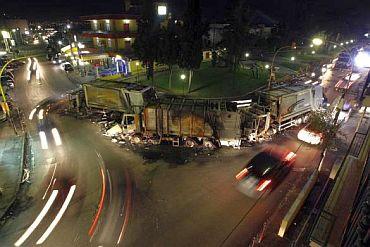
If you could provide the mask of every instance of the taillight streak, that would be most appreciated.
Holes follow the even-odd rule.
[[[239,172],[235,177],[237,180],[241,180],[244,176],[245,178],[245,176],[248,172],[248,169],[246,168],[245,168]]]
[[[271,180],[262,180],[264,181],[260,182],[258,188],[257,186],[257,191],[263,191],[271,182]]]

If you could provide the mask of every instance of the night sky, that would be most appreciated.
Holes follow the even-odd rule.
[[[14,16],[25,17],[29,19],[43,20],[47,19],[76,18],[82,15],[104,13],[116,13],[122,11],[123,7],[123,0],[2,0],[1,9],[9,15]],[[365,21],[369,21],[370,11],[370,0],[261,0],[247,0],[251,6],[262,11],[276,19],[283,19],[292,12],[294,8],[300,9],[302,5],[305,8],[309,8],[311,13],[309,17],[314,18],[320,18],[324,15],[328,20],[336,19],[336,15],[343,16],[348,16],[347,20],[351,23],[352,19],[361,17]],[[203,14],[210,19],[222,19],[226,3],[233,0],[201,0]],[[175,10],[171,10],[176,13],[181,13],[185,6],[186,0],[168,0]]]

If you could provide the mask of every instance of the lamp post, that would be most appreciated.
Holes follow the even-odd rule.
[[[347,85],[349,85],[351,80],[352,75],[354,66],[354,60],[350,51],[345,47],[343,43],[339,43],[341,44],[332,41],[326,40],[326,42],[332,44],[336,46],[340,46],[342,48],[349,54],[351,61],[351,66],[348,80]],[[317,46],[319,46],[323,44],[324,42],[322,39],[318,38],[314,38],[312,41],[313,44]],[[348,89],[349,89],[348,86],[346,86],[342,93],[339,104],[338,105],[340,105],[340,102],[343,101],[343,100]],[[337,110],[336,114],[334,118],[334,123],[336,124],[337,121],[340,113],[341,109],[337,107],[336,111]]]
[[[268,89],[271,89],[271,85],[274,80],[275,82],[275,76],[274,65],[277,54],[281,51],[285,49],[292,48],[291,46],[283,46],[276,50],[276,52],[274,54],[271,65],[270,70],[270,76],[268,85]]]
[[[135,63],[136,67],[136,72],[137,76],[136,74],[136,81],[138,85],[139,82],[139,74],[138,70],[139,62],[137,62]]]

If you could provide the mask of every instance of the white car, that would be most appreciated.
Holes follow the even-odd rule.
[[[309,125],[307,125],[299,131],[297,136],[299,140],[313,145],[317,145],[321,143],[323,141],[323,137],[322,133],[317,133],[310,130],[309,129]]]
[[[352,111],[351,105],[348,103],[344,103],[343,107],[339,114],[338,118],[338,122],[345,122],[343,123],[347,122],[351,115]]]

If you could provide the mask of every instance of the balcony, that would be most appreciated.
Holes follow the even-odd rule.
[[[136,32],[132,32],[114,31],[105,31],[95,30],[93,31],[84,31],[82,34],[83,37],[94,38],[109,38],[113,39],[122,38],[131,38],[136,37],[137,33]]]

